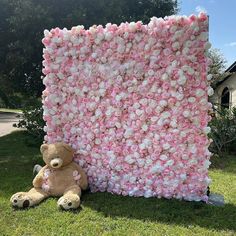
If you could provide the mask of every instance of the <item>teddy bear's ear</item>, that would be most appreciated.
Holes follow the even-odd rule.
[[[48,144],[42,144],[40,148],[41,153],[43,154],[45,150],[49,149],[48,148]]]
[[[62,143],[63,147],[68,151],[74,153],[75,152],[73,148],[69,145],[68,144]]]

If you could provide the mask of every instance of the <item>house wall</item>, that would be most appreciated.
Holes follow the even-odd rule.
[[[220,105],[221,101],[221,96],[224,89],[226,86],[229,90],[230,94],[230,107],[236,106],[236,73],[234,73],[225,81],[216,88],[214,94],[211,98],[210,101],[214,104],[218,104],[218,106]]]

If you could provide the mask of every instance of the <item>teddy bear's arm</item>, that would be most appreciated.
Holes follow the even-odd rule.
[[[48,166],[44,166],[35,177],[33,181],[33,186],[36,188],[41,188],[43,183],[43,177],[44,171],[47,167]]]
[[[76,168],[81,176],[80,183],[81,184],[79,184],[82,190],[86,190],[88,188],[88,184],[87,175],[86,176],[85,172],[78,164],[74,163],[76,167]]]

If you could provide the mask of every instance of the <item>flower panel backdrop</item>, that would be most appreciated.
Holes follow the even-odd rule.
[[[86,31],[83,26],[74,27],[70,30],[55,28],[50,31],[45,30],[43,58],[44,74],[43,82],[46,88],[43,94],[43,104],[46,136],[44,141],[51,143],[58,141],[63,141],[70,144],[76,151],[75,159],[85,170],[88,176],[91,191],[106,191],[118,194],[133,196],[158,197],[172,198],[198,201],[207,199],[206,189],[210,182],[208,175],[209,161],[211,154],[208,149],[210,142],[206,134],[211,130],[207,125],[210,119],[208,112],[212,105],[208,101],[208,95],[212,95],[212,88],[208,86],[211,76],[207,76],[207,72],[210,61],[206,55],[209,47],[208,38],[208,18],[203,12],[196,16],[171,16],[164,19],[153,17],[146,26],[140,22],[122,23],[118,26],[110,23],[104,27],[100,25],[91,27]]]

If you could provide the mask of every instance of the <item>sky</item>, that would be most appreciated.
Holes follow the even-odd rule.
[[[236,59],[236,20],[235,16],[236,12],[236,0],[180,0],[180,15],[186,15],[197,14],[201,11],[206,12],[209,16],[209,40],[212,45],[212,48],[218,48],[221,52],[227,61],[227,67],[231,65]]]

